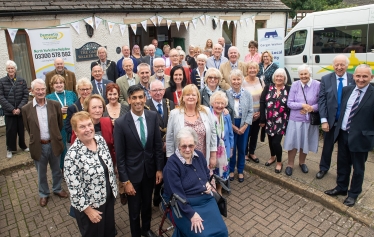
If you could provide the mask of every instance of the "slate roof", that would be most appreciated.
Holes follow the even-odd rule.
[[[103,0],[99,1],[95,0],[91,1],[87,0],[36,0],[32,1],[22,0],[0,0],[0,16],[11,15],[55,14],[60,13],[66,13],[77,14],[81,13],[116,12],[170,12],[170,11],[193,12],[199,11],[200,12],[225,11],[230,12],[235,11],[239,12],[258,11],[289,11],[289,8],[279,0],[165,0],[135,1],[125,1]]]

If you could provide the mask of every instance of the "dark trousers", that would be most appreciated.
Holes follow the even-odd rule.
[[[255,120],[257,121],[252,122],[252,126],[251,124],[248,140],[248,145],[246,148],[245,154],[254,154],[257,145],[258,135],[259,131],[261,127],[259,125],[259,119]]]
[[[155,182],[155,177],[148,178],[145,169],[144,171],[142,181],[139,183],[132,183],[133,186],[136,192],[135,196],[128,195],[128,206],[130,223],[131,235],[133,237],[140,237],[142,231],[146,232],[150,230],[150,226],[152,214],[152,195]],[[142,227],[140,227],[140,213],[141,215],[142,223]]]
[[[277,162],[281,162],[282,160],[282,149],[281,142],[283,135],[275,134],[277,135],[272,136],[268,135],[269,149],[270,147],[271,156],[276,156]]]
[[[157,203],[161,202],[162,199],[161,198],[160,191],[163,184],[163,182],[164,184],[163,179],[159,184],[155,185],[154,189],[153,200],[154,203]],[[164,158],[164,165],[166,165],[167,160],[166,155],[165,153]]]
[[[330,169],[331,161],[332,154],[335,142],[334,139],[334,133],[336,126],[332,126],[329,131],[324,133],[324,140],[321,158],[320,163],[320,170],[323,171],[327,171]]]
[[[79,211],[74,208],[75,217],[82,237],[115,237],[115,228],[114,207],[115,199],[112,192],[107,196],[108,197],[105,203],[95,210],[102,212],[101,217],[102,217],[101,221],[97,223],[93,223],[85,213]]]
[[[19,147],[22,149],[26,149],[27,147],[25,143],[25,138],[24,133],[25,135],[23,120],[21,115],[17,116],[5,116],[6,130],[6,141],[7,149],[10,151],[17,151],[17,145],[16,147],[17,138],[17,134],[19,138],[18,141]]]
[[[349,133],[340,129],[338,141],[338,148],[337,171],[337,185],[336,189],[340,191],[346,191],[348,190],[348,196],[356,199],[362,191],[362,186],[364,178],[365,167],[365,163],[368,156],[368,152],[351,152],[349,149],[348,139]],[[351,170],[352,165],[353,167],[353,173],[351,181],[351,185],[349,191],[348,189]]]

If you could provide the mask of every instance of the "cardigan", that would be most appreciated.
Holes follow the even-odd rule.
[[[246,122],[249,126],[250,125],[252,124],[253,114],[253,99],[251,95],[247,90],[243,90],[240,100],[240,105],[242,109],[242,117],[240,125],[241,128]],[[228,103],[231,108],[235,108],[235,101],[233,97],[233,92],[234,92],[232,88],[226,91],[226,92],[228,99]],[[231,117],[235,117],[232,114]]]

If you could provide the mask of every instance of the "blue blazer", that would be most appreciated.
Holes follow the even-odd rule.
[[[197,79],[200,79],[201,81],[201,79],[198,72],[197,71],[198,68],[194,68],[196,69],[193,69],[190,75],[191,82],[197,86],[200,91],[201,87],[201,83],[200,85],[197,81]],[[203,72],[204,76],[204,81],[205,79],[205,75],[207,71],[205,71]],[[204,83],[205,85],[205,80]]]
[[[230,157],[230,150],[233,149],[234,145],[234,136],[232,127],[232,123],[231,119],[230,114],[226,114],[228,115],[224,115],[224,130],[225,136],[224,140],[226,152],[227,156]]]
[[[250,93],[246,90],[245,89],[242,93],[240,100],[240,105],[242,109],[242,117],[240,125],[241,128],[246,122],[249,126],[250,125],[252,124],[253,114],[253,99]],[[226,91],[226,93],[228,98],[229,106],[233,109],[233,113],[232,117],[234,117],[235,101],[233,97],[233,89],[231,88]]]
[[[106,85],[110,83],[114,83],[112,81],[104,79],[102,79],[103,87],[103,92],[101,96],[102,96],[105,101],[106,104],[110,103],[109,102],[107,98],[106,97]],[[96,85],[96,81],[94,80],[91,81],[93,89],[92,92],[92,94],[99,94],[100,96],[100,93]]]

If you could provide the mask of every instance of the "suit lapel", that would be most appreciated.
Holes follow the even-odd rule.
[[[336,99],[338,98],[337,93],[337,82],[335,73],[332,73],[331,76],[331,81],[334,94]]]
[[[137,141],[141,147],[143,147],[142,143],[140,139],[140,137],[138,133],[135,125],[135,121],[133,119],[131,112],[129,112],[125,115],[127,115],[127,119],[128,125],[134,136]]]
[[[347,85],[355,85],[355,82],[352,75],[347,73]]]
[[[362,107],[363,107],[366,102],[371,96],[373,91],[373,88],[370,84],[369,87],[368,87],[366,92],[365,93],[364,97],[362,98],[356,111],[355,114],[355,116]]]
[[[53,108],[53,106],[50,101],[48,101],[46,106],[47,108],[48,123],[48,127],[50,128],[50,124],[51,125],[53,121],[51,121],[52,115],[53,113],[54,115],[54,112],[52,108]],[[47,99],[46,100],[47,102]]]
[[[164,114],[163,119],[163,128],[167,126],[168,114],[169,116],[168,112],[168,109],[166,103],[166,99],[163,99],[163,116]],[[170,106],[170,100],[169,102],[169,108]]]
[[[342,121],[344,117],[345,112],[349,98],[351,95],[355,87],[351,88],[348,92],[349,93],[345,93],[343,99],[342,97],[341,106],[342,106],[340,110],[341,112],[340,111],[339,121]]]
[[[151,134],[150,130],[152,127],[153,129],[155,125],[153,123],[155,122],[150,120],[152,119],[149,116],[149,111],[145,110],[144,109],[144,114],[146,119],[147,129],[147,135],[146,146],[152,142],[153,138],[151,138],[150,134]],[[158,121],[156,121],[157,123],[158,124]],[[158,125],[157,127],[158,130]]]
[[[32,105],[31,103],[30,117],[34,119],[35,119],[35,123],[36,123],[40,131],[40,127],[37,115],[36,108],[37,107],[32,106]]]

